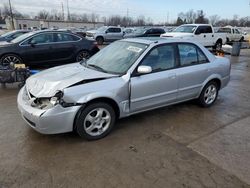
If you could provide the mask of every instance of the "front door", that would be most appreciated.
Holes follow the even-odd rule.
[[[22,49],[22,54],[24,61],[24,63],[31,64],[36,63],[40,63],[50,61],[53,55],[52,47],[54,40],[53,33],[43,33],[35,36],[24,42],[20,45]]]
[[[168,44],[169,45],[159,46],[155,48],[148,53],[144,59],[139,65],[149,66],[152,68],[152,72],[148,74],[142,75],[137,75],[135,69],[135,74],[131,78],[131,92],[130,109],[131,113],[142,111],[151,108],[158,107],[162,106],[166,104],[172,103],[176,100],[177,96],[177,92],[178,78],[176,75],[176,71],[175,69],[176,65],[175,50],[175,46]]]

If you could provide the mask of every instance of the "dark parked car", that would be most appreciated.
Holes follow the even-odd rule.
[[[165,30],[161,28],[139,28],[134,31],[134,32],[127,34],[124,35],[124,38],[128,38],[141,37],[158,37],[162,34],[165,33]]]
[[[13,30],[15,31],[11,31],[4,34],[0,36],[0,41],[9,41],[14,39],[26,33],[31,32],[27,30]]]
[[[0,64],[7,65],[11,63],[23,63],[27,65],[37,65],[35,64],[45,65],[69,63],[80,61],[84,58],[87,59],[94,54],[99,51],[99,48],[96,46],[95,41],[88,40],[78,35],[72,33],[61,31],[46,30],[44,31],[36,31],[25,34],[9,42],[0,42]]]

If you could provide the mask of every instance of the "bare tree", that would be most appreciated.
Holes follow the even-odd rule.
[[[214,27],[220,19],[221,18],[217,15],[213,15],[209,17],[210,25],[211,23]]]
[[[50,13],[49,12],[45,10],[40,10],[42,11],[39,11],[36,17],[36,18],[40,19],[44,19],[45,20],[49,19],[50,15]]]

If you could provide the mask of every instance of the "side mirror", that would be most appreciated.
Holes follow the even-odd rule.
[[[141,74],[147,74],[152,72],[152,68],[149,66],[145,66],[141,65],[143,66],[139,66],[137,70],[138,73]]]
[[[105,32],[107,35],[108,31],[108,30],[106,30]]]

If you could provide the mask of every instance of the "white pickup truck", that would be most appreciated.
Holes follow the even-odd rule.
[[[211,25],[207,24],[185,24],[178,27],[174,30],[172,32],[168,32],[164,34],[161,35],[161,37],[168,37],[179,38],[194,41],[199,43],[206,47],[212,47],[215,49],[221,49],[222,45],[226,43],[226,34],[224,33],[215,33],[214,29]]]
[[[242,32],[238,29],[234,27],[228,26],[226,27],[222,27],[218,29],[217,33],[224,33],[226,34],[226,38],[227,42],[243,41],[244,41],[244,36]]]

